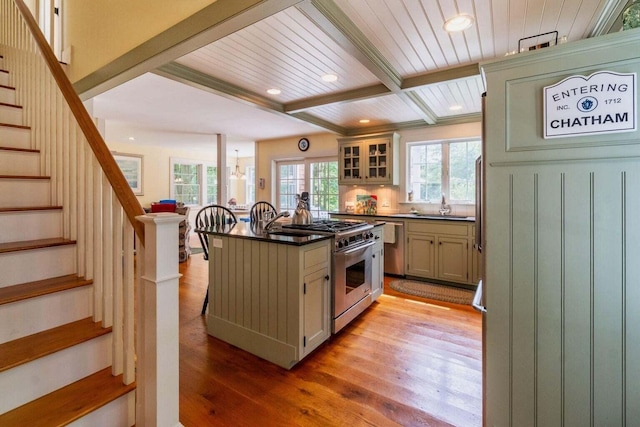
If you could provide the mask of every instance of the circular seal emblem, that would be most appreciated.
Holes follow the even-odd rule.
[[[584,97],[578,101],[577,106],[578,110],[582,112],[588,112],[592,111],[596,108],[597,108],[598,103],[597,99],[591,96],[587,96],[585,97]]]

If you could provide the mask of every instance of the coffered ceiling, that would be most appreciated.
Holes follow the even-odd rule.
[[[209,37],[201,35],[184,42],[182,49],[169,50],[162,62],[145,71],[206,93],[213,103],[231,101],[237,110],[233,118],[237,123],[232,130],[224,127],[221,117],[217,132],[216,121],[209,116],[199,130],[208,133],[225,132],[232,138],[251,140],[291,136],[307,129],[349,135],[479,120],[482,86],[478,63],[542,43],[556,41],[556,33],[533,37],[537,35],[556,31],[560,41],[566,43],[619,30],[619,17],[627,1],[621,0],[319,0],[289,1],[267,0],[264,13],[244,19],[234,15],[229,21],[240,20],[243,24],[208,29]],[[117,108],[119,95],[116,87],[95,97],[96,112],[109,119]],[[448,34],[443,27],[446,20],[459,14],[468,14],[474,18],[472,25],[463,31]],[[292,125],[262,132],[260,128],[276,118]],[[196,123],[203,107],[199,104],[190,114]],[[338,77],[329,83],[321,78],[328,73]],[[148,77],[127,82],[132,91],[137,80],[148,82]],[[156,95],[153,110],[163,105]],[[279,89],[279,94],[268,94],[267,89]],[[115,120],[125,121],[125,114]],[[122,113],[127,105],[120,105]]]

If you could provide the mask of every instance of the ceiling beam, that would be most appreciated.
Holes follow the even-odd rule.
[[[350,102],[358,100],[371,98],[392,93],[384,84],[377,84],[370,86],[344,91],[305,99],[284,104],[284,108],[285,112],[292,113],[323,106],[335,103]]]
[[[478,76],[480,73],[479,62],[467,65],[431,72],[424,73],[420,75],[404,78],[402,88],[405,90],[427,85],[435,84],[458,79]]]
[[[392,92],[400,92],[402,84],[402,77],[338,6],[331,0],[308,0],[295,7],[314,23],[339,45],[368,69],[373,74]]]
[[[205,90],[211,93],[225,97],[225,98],[243,102],[244,104],[258,107],[264,110],[280,113],[284,112],[282,104],[235,85],[216,78],[187,66],[175,62],[171,62],[155,69],[153,73],[169,79],[183,83],[193,87]]]
[[[304,0],[218,0],[196,13],[148,40],[85,77],[74,83],[74,88],[82,100],[86,100],[180,57],[190,52],[224,37],[240,29],[255,23],[265,18],[297,4]]]
[[[233,100],[242,102],[247,105],[262,109],[262,110],[297,119],[321,128],[321,129],[339,134],[343,134],[345,129],[339,126],[311,115],[303,112],[288,114],[284,109],[283,105],[270,99],[191,68],[175,62],[171,62],[157,68],[153,73],[166,78]]]
[[[618,31],[622,28],[622,13],[628,5],[632,3],[632,0],[608,0],[604,7],[595,24],[593,30],[589,33],[588,37],[595,37]]]

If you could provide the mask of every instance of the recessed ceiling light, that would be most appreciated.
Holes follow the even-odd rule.
[[[370,122],[370,120],[368,119],[362,119],[358,121],[360,122],[358,123],[366,124]]]
[[[449,107],[450,111],[457,111],[462,109],[463,107],[460,105],[453,105]]]
[[[280,90],[276,88],[270,88],[272,89],[268,89],[267,92],[268,93],[272,95],[277,95],[281,93],[281,90]]]
[[[135,141],[135,138],[132,136],[131,136],[127,139],[130,141]]]
[[[473,23],[474,19],[471,15],[465,14],[460,14],[445,21],[443,28],[448,32],[457,32],[462,31],[470,27]]]
[[[338,80],[338,76],[334,74],[326,74],[321,77],[323,81],[328,82],[334,82]]]

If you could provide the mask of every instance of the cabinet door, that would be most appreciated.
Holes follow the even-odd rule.
[[[373,248],[372,263],[372,298],[374,301],[383,293],[384,285],[384,248],[382,234],[382,227],[378,227],[373,230],[374,238],[376,243]]]
[[[365,178],[368,183],[390,183],[391,159],[392,154],[390,148],[390,139],[382,139],[380,140],[365,141],[363,148],[365,151],[367,158],[367,167],[365,175]]]
[[[315,272],[307,274],[304,278],[303,300],[303,317],[302,321],[303,329],[301,358],[310,352],[327,339],[330,335],[330,290],[329,269],[326,267]]]
[[[362,145],[359,143],[342,143],[339,145],[340,149],[339,156],[339,184],[348,184],[361,183],[363,176],[362,171],[364,170],[366,158],[362,150]]]
[[[407,244],[405,256],[407,263],[407,274],[420,277],[431,278],[435,278],[435,239],[434,235],[420,234],[409,234],[407,240]]]
[[[437,278],[442,280],[454,282],[467,283],[469,279],[468,276],[468,239],[457,238],[453,237],[446,237],[438,236],[438,271]]]

